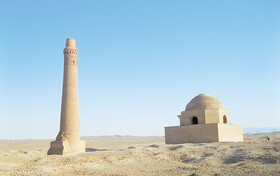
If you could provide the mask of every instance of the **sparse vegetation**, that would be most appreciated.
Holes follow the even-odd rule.
[[[280,149],[280,140],[279,133],[272,133],[269,142],[263,138],[264,134],[252,135],[246,135],[246,141],[243,143],[206,143],[196,144],[164,145],[164,137],[133,137],[129,136],[87,137],[83,139],[87,141],[87,152],[73,156],[46,155],[49,145],[49,141],[15,141],[8,143],[4,141],[0,142],[0,175],[32,175],[36,176],[65,175],[122,176],[131,175],[136,176],[149,175],[160,175],[164,176],[171,175],[240,175],[280,175],[280,157],[279,153]]]

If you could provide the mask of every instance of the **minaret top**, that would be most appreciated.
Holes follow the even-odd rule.
[[[68,38],[66,41],[66,48],[76,48],[75,39],[71,38]]]
[[[78,52],[78,49],[76,48],[75,39],[71,38],[67,38],[69,39],[66,39],[66,46],[63,51],[64,55],[72,55],[77,56]]]

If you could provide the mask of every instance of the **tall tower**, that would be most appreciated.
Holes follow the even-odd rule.
[[[78,51],[75,43],[75,39],[69,38],[66,41],[66,46],[64,50],[64,66],[63,85],[62,100],[61,109],[60,130],[56,138],[56,140],[51,142],[49,152],[48,150],[48,155],[55,154],[63,155],[64,154],[74,154],[86,151],[85,150],[85,141],[80,141],[80,119],[79,114],[78,91],[78,85],[77,62],[77,57]]]

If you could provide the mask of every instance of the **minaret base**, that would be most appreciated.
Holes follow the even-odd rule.
[[[47,154],[50,155],[71,155],[80,153],[85,152],[85,141],[80,141],[80,145],[74,148],[70,146],[69,141],[52,141],[50,144],[50,149],[49,149]]]

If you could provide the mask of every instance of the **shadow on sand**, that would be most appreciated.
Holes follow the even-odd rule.
[[[102,149],[90,148],[86,148],[86,152],[90,152],[101,151],[107,151],[109,149]]]

